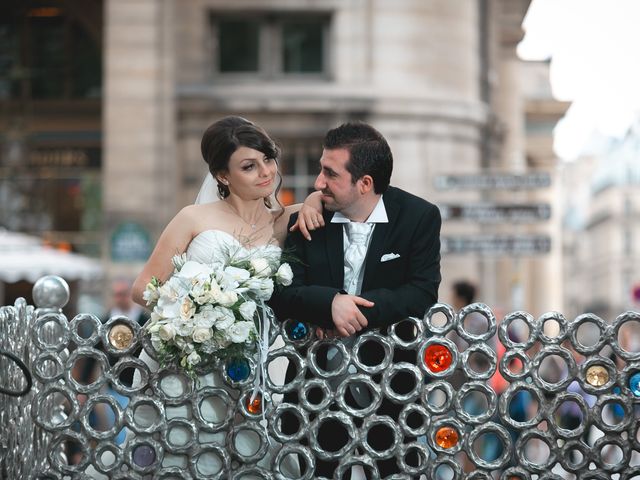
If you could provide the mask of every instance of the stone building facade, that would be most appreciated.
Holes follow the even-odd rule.
[[[90,4],[100,15],[102,64],[101,118],[94,117],[100,148],[101,219],[99,227],[69,239],[92,237],[111,277],[136,275],[163,227],[178,210],[192,201],[207,170],[198,150],[201,136],[208,124],[227,114],[240,114],[260,123],[283,147],[284,201],[299,201],[311,190],[321,150],[320,142],[326,130],[346,120],[359,119],[372,123],[387,137],[396,158],[392,183],[439,204],[447,215],[443,228],[443,280],[440,299],[448,302],[451,283],[463,277],[479,284],[481,301],[505,310],[523,308],[536,313],[563,306],[557,303],[556,239],[550,222],[514,225],[511,221],[484,222],[449,214],[466,205],[548,203],[554,191],[518,192],[512,189],[452,188],[442,178],[499,174],[522,175],[552,169],[552,157],[537,165],[527,151],[528,92],[521,80],[527,75],[515,52],[529,0],[234,0],[110,0],[86,2],[63,1],[68,11],[82,12]],[[474,250],[482,239],[515,235],[549,236],[551,248],[540,254],[514,253],[507,241],[484,255]],[[85,125],[78,114],[70,121]],[[458,251],[454,245],[473,245]]]
[[[105,213],[110,230],[126,218],[133,218],[155,236],[177,210],[192,200],[206,171],[199,152],[200,137],[207,125],[225,114],[241,114],[263,125],[282,145],[286,201],[301,201],[312,186],[320,153],[320,140],[327,129],[349,119],[361,119],[373,124],[388,138],[396,159],[392,183],[441,205],[502,201],[494,192],[435,188],[436,177],[489,172],[527,173],[524,94],[519,86],[522,63],[514,53],[522,34],[520,24],[529,2],[470,1],[311,1],[201,0],[192,2],[111,0],[106,4],[105,151]],[[442,300],[448,300],[450,282],[463,277],[478,283],[483,301],[506,308],[531,308],[548,290],[530,286],[531,264],[546,263],[552,255],[523,256],[443,253]],[[455,238],[509,232],[510,226],[447,219],[442,235]],[[129,272],[140,265],[114,263],[113,272]],[[520,275],[521,293],[515,294],[511,279]],[[512,202],[511,192],[502,192],[502,197]]]

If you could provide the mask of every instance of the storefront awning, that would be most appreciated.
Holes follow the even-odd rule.
[[[7,283],[12,283],[23,280],[34,282],[44,275],[58,275],[69,281],[78,280],[88,280],[98,278],[103,275],[103,269],[100,261],[74,253],[66,252],[42,245],[42,240],[36,237],[0,229],[0,281]]]

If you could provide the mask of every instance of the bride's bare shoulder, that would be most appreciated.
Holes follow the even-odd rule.
[[[197,218],[202,218],[204,214],[204,216],[208,216],[212,214],[227,212],[223,207],[223,202],[213,202],[211,203],[199,204],[195,204],[186,206],[180,211],[178,215],[182,215],[186,217]]]
[[[206,204],[189,205],[182,208],[174,218],[173,223],[177,223],[191,231],[198,232],[205,228],[211,228],[211,225],[219,223],[224,215],[225,210],[220,208],[220,201]]]

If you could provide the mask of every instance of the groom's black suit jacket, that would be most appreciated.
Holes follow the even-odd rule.
[[[440,237],[441,218],[437,206],[397,188],[389,187],[382,197],[389,222],[375,224],[367,254],[361,296],[376,303],[372,308],[361,307],[370,328],[379,328],[384,335],[386,327],[410,316],[422,317],[436,301],[440,278]],[[331,312],[332,299],[343,289],[344,266],[343,223],[330,223],[333,213],[324,211],[325,227],[312,232],[312,240],[308,241],[297,231],[288,235],[284,250],[298,257],[301,262],[290,262],[294,275],[292,285],[276,293],[270,301],[280,321],[290,318],[328,328],[334,328]],[[335,427],[326,428],[319,432],[318,441],[323,448],[330,446],[339,448],[347,442],[346,431]],[[380,415],[387,415],[397,420],[403,406],[385,399],[376,412]],[[316,475],[333,476],[338,461],[326,462],[316,459]],[[381,352],[361,349],[360,358],[365,364],[376,365],[382,361]],[[384,477],[399,471],[394,459],[377,462],[379,471]],[[416,364],[416,352],[396,349],[393,362],[407,361]],[[282,424],[283,431],[290,434],[299,430],[294,421],[286,420]],[[399,378],[393,382],[401,390],[412,389],[411,380]],[[291,363],[287,370],[285,382],[291,382],[298,372]],[[297,391],[285,393],[285,402],[298,403]],[[325,352],[318,357],[319,367],[324,368]],[[373,447],[381,450],[386,449],[384,437],[381,444]],[[308,398],[313,403],[319,403],[321,399],[312,398],[311,391]],[[381,262],[384,255],[392,260]],[[297,215],[292,217],[290,226],[295,222]]]
[[[425,200],[397,188],[389,187],[382,197],[389,223],[376,223],[367,253],[361,296],[375,303],[372,308],[360,307],[368,322],[368,328],[385,327],[411,316],[422,318],[428,308],[436,302],[440,276],[440,236],[441,218],[438,208]],[[324,211],[325,227],[312,232],[312,240],[308,241],[297,231],[289,234],[284,248],[302,262],[290,262],[294,276],[292,285],[275,294],[271,304],[280,320],[291,318],[326,328],[334,328],[331,313],[331,306],[334,296],[343,289],[344,272],[343,223],[331,223],[333,212]],[[380,261],[385,254],[392,254],[393,260]],[[291,226],[296,221],[296,215],[290,221]]]

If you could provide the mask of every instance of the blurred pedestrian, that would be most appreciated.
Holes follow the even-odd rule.
[[[111,306],[103,319],[103,323],[107,321],[112,317],[117,316],[124,316],[136,322],[142,327],[149,318],[148,312],[141,306],[133,302],[131,295],[132,282],[126,279],[115,279],[111,285]]]
[[[452,286],[452,305],[456,311],[457,311],[474,302],[476,296],[477,290],[474,284],[466,280],[458,280]]]
[[[453,283],[452,288],[452,306],[458,314],[464,308],[474,303],[476,298],[477,288],[473,283],[467,280],[460,280]],[[483,314],[476,312],[470,312],[463,318],[463,327],[468,333],[477,335],[485,333],[488,328],[488,320]],[[469,361],[472,368],[477,372],[482,372],[489,368],[489,364],[486,358],[480,355],[472,355]],[[448,337],[455,343],[460,353],[467,349],[469,344],[455,333]],[[488,345],[495,350],[493,343],[495,339],[489,339]],[[459,385],[454,384],[454,387],[459,387]],[[469,380],[465,378],[465,381]]]
[[[452,305],[456,311],[458,311],[467,306],[475,302],[477,291],[476,285],[466,280],[458,280],[452,286]],[[466,316],[464,320],[464,326],[466,331],[473,334],[480,334],[486,332],[488,324],[487,319],[481,314],[475,312]]]

